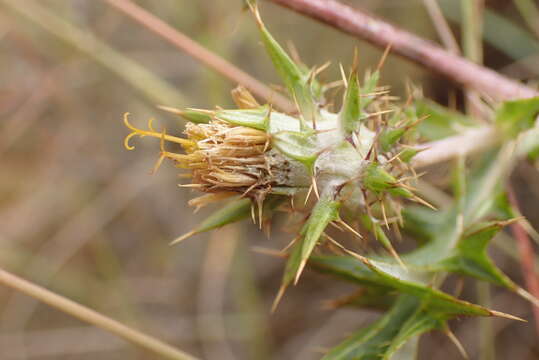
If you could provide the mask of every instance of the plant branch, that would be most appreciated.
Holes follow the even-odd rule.
[[[421,150],[412,160],[412,165],[416,168],[424,167],[433,164],[449,160],[458,156],[466,156],[494,146],[499,142],[499,135],[495,126],[483,126],[476,129],[470,130],[464,133],[428,143],[426,143],[415,146],[416,149]]]
[[[533,249],[532,244],[526,231],[520,222],[514,222],[511,226],[511,230],[516,241],[521,261],[521,269],[527,289],[534,297],[539,298],[539,280],[535,273],[534,268],[535,263],[534,259],[535,257],[535,253]],[[534,316],[536,332],[539,337],[539,307],[532,305],[532,311]],[[519,210],[518,202],[512,189],[509,187],[508,194],[510,204],[517,210]]]
[[[82,305],[77,303],[21,278],[0,268],[0,283],[8,287],[16,290],[58,309],[79,319],[108,331],[121,337],[128,341],[140,346],[164,358],[178,360],[196,360],[196,358],[157,339],[133,329]]]
[[[207,66],[229,79],[236,84],[241,84],[257,96],[274,105],[281,110],[289,113],[296,111],[296,107],[286,98],[224,59],[213,53],[163,21],[129,0],[103,0],[116,9],[133,20],[159,36]]]
[[[398,28],[362,10],[353,8],[334,0],[268,0],[294,10],[338,29],[382,48],[390,46],[393,52],[440,74],[466,87],[470,88],[499,101],[537,96],[539,92],[501,75],[494,71],[452,54],[430,41],[424,39],[404,30]]]

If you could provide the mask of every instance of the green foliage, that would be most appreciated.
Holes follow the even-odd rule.
[[[428,301],[422,301],[412,296],[401,296],[389,312],[371,325],[358,331],[347,340],[330,351],[323,359],[328,360],[364,360],[389,359],[412,338],[434,329],[441,329],[449,317],[442,312],[431,309]]]
[[[266,218],[285,200],[299,193],[314,193],[318,199],[312,208],[305,207],[304,221],[299,234],[291,244],[276,305],[288,285],[297,282],[307,263],[322,272],[358,285],[359,293],[342,303],[357,306],[376,307],[387,312],[371,325],[359,330],[341,344],[330,350],[324,359],[414,359],[420,334],[433,330],[449,331],[448,320],[458,317],[510,316],[463,300],[442,291],[441,286],[448,274],[458,274],[507,288],[523,296],[524,292],[496,266],[487,253],[488,246],[495,235],[513,219],[515,213],[508,204],[503,189],[516,157],[514,138],[532,127],[539,112],[539,98],[507,102],[500,105],[494,118],[497,129],[496,148],[477,157],[468,171],[464,157],[455,160],[453,172],[453,201],[440,211],[408,204],[410,200],[423,203],[407,180],[417,174],[407,164],[419,151],[408,144],[410,140],[440,140],[474,127],[473,119],[424,99],[415,99],[411,108],[390,105],[385,89],[378,87],[379,71],[367,73],[361,86],[355,64],[348,78],[341,109],[337,114],[323,108],[321,98],[324,88],[315,79],[316,71],[294,62],[264,27],[257,9],[253,8],[266,49],[289,93],[298,106],[298,114],[282,114],[267,105],[244,109],[206,111],[190,110],[181,114],[194,122],[216,121],[224,131],[218,135],[224,137],[236,127],[249,127],[264,140],[252,147],[240,137],[217,150],[227,155],[217,159],[226,165],[210,173],[202,173],[214,182],[200,184],[205,190],[216,191],[221,183],[226,192],[235,191],[243,197],[216,212],[187,235],[213,229],[250,216],[256,205]],[[384,256],[368,250],[359,255],[348,249],[325,232],[330,223],[361,238],[361,232],[375,238],[390,254]],[[396,253],[389,235],[390,222],[401,226],[406,235],[416,240],[417,247],[401,256]],[[329,247],[339,248],[331,254],[314,249],[327,238]],[[184,147],[188,149],[207,146],[189,138]],[[340,212],[350,219],[350,225],[342,220]],[[192,150],[195,154],[188,158],[199,162],[196,151]],[[172,154],[172,158],[181,161],[186,158]],[[231,157],[234,161],[233,166],[227,164]],[[353,227],[360,223],[360,231]]]
[[[498,110],[496,116],[496,123],[502,134],[508,138],[514,138],[522,132],[529,129],[534,125],[536,118],[539,113],[539,97],[529,99],[510,101],[503,103]]]
[[[275,134],[272,138],[272,142],[274,146],[289,157],[302,163],[309,169],[311,169],[317,157],[317,149],[316,138],[307,133],[288,131],[283,131]]]
[[[299,239],[296,240],[287,263],[283,277],[282,283],[282,287],[285,288],[293,281],[297,281],[305,265],[322,234],[327,225],[338,218],[338,210],[341,203],[328,199],[320,199],[315,206],[309,218],[302,228]]]
[[[358,130],[361,119],[361,102],[359,84],[357,73],[357,69],[353,69],[348,80],[348,86],[345,92],[343,104],[339,117],[339,121],[342,133],[346,136],[349,136],[353,132]]]

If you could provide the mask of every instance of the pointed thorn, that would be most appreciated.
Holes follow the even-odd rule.
[[[271,309],[271,313],[274,313],[282,298],[286,290],[287,286],[288,285],[283,284],[279,289],[279,290],[273,302]]]
[[[391,50],[392,46],[392,44],[388,44],[385,49],[383,54],[377,66],[376,71],[380,71],[384,64],[387,58],[387,57]]]
[[[163,105],[157,105],[156,107],[164,111],[177,115],[182,115],[183,113],[183,111],[179,109],[176,108]]]
[[[416,195],[414,195],[413,200],[430,208],[431,209],[436,211],[437,209],[436,207],[429,203],[425,200],[421,198]]]
[[[303,258],[301,262],[299,267],[296,273],[294,280],[294,285],[298,285],[297,284],[302,273],[306,265],[308,258]]]
[[[390,245],[388,249],[388,250],[390,253],[395,259],[403,269],[404,271],[408,272],[408,269],[404,263],[401,258],[393,247],[393,246]]]
[[[533,295],[522,288],[517,288],[516,292],[518,295],[532,303],[534,306],[539,307],[539,299],[538,299]]]
[[[352,65],[352,73],[356,72],[358,71],[359,63],[359,52],[357,47],[354,48],[354,53]]]
[[[197,232],[196,230],[195,230],[193,230],[177,238],[169,243],[170,246],[174,245],[198,233]]]
[[[363,239],[363,236],[353,228],[345,222],[339,218],[338,223],[342,224],[342,225],[356,236],[361,239]]]
[[[320,200],[320,195],[318,190],[317,181],[316,183],[316,179],[313,175],[312,180],[312,186],[315,194],[318,200]]]
[[[348,82],[345,73],[342,63],[339,64],[339,65],[342,78],[343,83],[345,88],[348,88]]]
[[[490,311],[492,316],[500,317],[509,319],[523,322],[527,322],[527,320],[505,313],[497,311],[492,310],[488,310]]]
[[[306,205],[308,201],[310,196],[313,189],[313,183],[311,183],[311,185],[308,190],[304,203],[304,205]]]
[[[271,256],[279,258],[286,258],[287,256],[286,254],[279,250],[272,249],[263,247],[254,246],[249,249],[254,252],[260,254]]]

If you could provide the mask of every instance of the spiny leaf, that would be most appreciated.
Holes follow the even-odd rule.
[[[376,193],[388,192],[393,195],[400,196],[407,198],[413,197],[413,194],[408,190],[398,186],[397,179],[382,168],[380,164],[374,162],[365,167],[362,179],[363,186],[367,189]]]
[[[506,179],[509,170],[513,165],[513,155],[509,144],[496,152],[485,154],[481,163],[473,169],[466,179],[466,192],[462,201],[463,205],[461,213],[457,203],[446,210],[435,213],[425,220],[433,223],[431,228],[435,229],[431,236],[431,241],[423,246],[402,256],[405,263],[425,267],[433,266],[443,260],[452,250],[456,248],[463,234],[463,230],[476,223],[493,211],[500,188],[501,183]],[[405,222],[405,230],[407,225]]]
[[[380,74],[378,70],[377,70],[372,73],[366,72],[364,82],[360,90],[361,95],[360,98],[360,109],[361,111],[365,110],[368,105],[373,101],[376,96],[374,94],[376,90],[378,82],[380,78]]]
[[[376,240],[380,242],[384,247],[401,265],[401,266],[405,267],[390,241],[379,222],[373,221],[367,214],[361,218],[364,226],[370,231],[374,233]]]
[[[310,76],[297,65],[271,35],[264,25],[256,8],[253,9],[261,32],[262,40],[269,55],[278,73],[299,107],[300,111],[303,116],[302,121],[302,129],[306,128],[305,121],[316,121],[316,105],[313,99],[313,95],[309,81]]]
[[[536,117],[539,113],[539,97],[535,97],[533,98],[511,101],[504,102],[496,113],[496,123],[503,136],[507,138],[514,138],[523,131],[527,130],[533,127]]]
[[[284,154],[291,158],[304,164],[308,169],[312,170],[312,167],[317,157],[317,149],[316,138],[310,134],[300,132],[288,131],[282,131],[272,135],[272,145]]]
[[[270,115],[271,109],[266,105],[258,108],[252,109],[226,110],[220,110],[215,112],[215,118],[232,124],[240,126],[244,126],[261,130],[266,131],[269,127]]]
[[[357,73],[357,67],[354,66],[349,78],[347,87],[344,96],[343,105],[339,114],[339,124],[341,131],[344,136],[347,136],[359,129],[361,118],[361,114],[359,84]]]
[[[379,138],[379,142],[382,149],[385,152],[389,151],[401,138],[406,132],[406,128],[389,128],[382,132]]]
[[[441,263],[441,269],[451,272],[456,272],[480,279],[515,290],[518,287],[505,275],[497,268],[487,254],[487,248],[490,241],[507,222],[503,222],[495,221],[478,224],[467,231],[460,240],[458,246],[448,258]]]
[[[269,133],[275,133],[281,131],[300,131],[300,122],[297,118],[281,113],[277,112],[265,105],[257,108],[251,109],[218,110],[214,112],[214,118],[236,125],[249,127],[265,131]]]
[[[363,262],[354,257],[342,256],[312,256],[310,262],[318,270],[329,273],[364,286],[384,287],[389,290],[395,290],[401,293],[412,295],[423,300],[428,300],[429,306],[432,310],[444,312],[449,315],[492,316],[494,313],[487,309],[455,298],[434,288],[428,283],[429,279],[428,274],[409,267],[406,271],[400,266],[380,261],[370,260]]]
[[[283,288],[287,286],[294,280],[296,283],[306,263],[317,243],[324,230],[330,222],[336,220],[338,217],[339,202],[322,198],[317,203],[307,221],[302,228],[299,238],[294,245],[290,256],[288,260],[283,278],[282,284]]]
[[[206,111],[202,111],[195,109],[179,109],[171,107],[159,105],[158,108],[165,111],[178,115],[182,117],[186,120],[197,124],[204,123],[209,123],[212,118],[210,114]]]
[[[413,148],[405,148],[400,154],[399,156],[400,160],[406,163],[409,163],[415,155],[416,155],[421,151]]]
[[[420,300],[411,296],[401,296],[389,312],[381,318],[369,326],[358,331],[341,344],[331,350],[322,360],[363,360],[388,359],[410,339],[416,336],[431,330],[441,328],[445,323],[447,317],[442,314],[438,314],[424,309]]]
[[[361,288],[350,295],[335,299],[326,303],[329,308],[336,308],[346,306],[351,306],[365,308],[382,311],[388,310],[394,303],[399,294],[384,287],[367,286]]]
[[[215,212],[198,225],[191,231],[171,242],[171,245],[175,244],[193,235],[215,229],[234,222],[247,218],[251,212],[251,200],[247,198],[237,200],[233,201]]]
[[[171,245],[179,242],[191,236],[204,232],[210,231],[229,224],[235,222],[248,218],[251,214],[252,201],[247,198],[242,198],[233,201],[213,213],[189,232],[171,242]],[[286,198],[282,196],[275,195],[273,196],[268,196],[263,205],[263,214],[267,217],[271,216],[271,212],[281,204]]]
[[[438,140],[458,133],[474,125],[473,120],[459,112],[453,111],[434,102],[426,99],[416,99],[414,102],[414,106],[417,118],[424,118],[424,120],[417,125],[417,130],[422,136],[428,140]]]

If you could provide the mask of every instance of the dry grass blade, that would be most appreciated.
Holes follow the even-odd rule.
[[[0,0],[4,5],[47,31],[85,54],[120,77],[151,100],[158,103],[173,104],[180,104],[185,102],[184,96],[177,90],[142,66],[118,52],[106,44],[100,41],[90,33],[82,30],[61,18],[38,2],[34,1],[23,2],[11,0]]]
[[[115,334],[164,358],[176,360],[196,360],[196,358],[157,339],[131,328],[97,312],[30,282],[14,275],[4,270],[0,269],[0,283],[8,287],[16,290],[58,309],[79,319],[94,325]]]
[[[294,112],[296,107],[290,101],[235,66],[202,46],[139,6],[128,0],[103,0],[149,30],[153,32],[188,54],[232,81],[243,86],[261,98],[268,102],[272,103],[278,108],[286,112]]]

